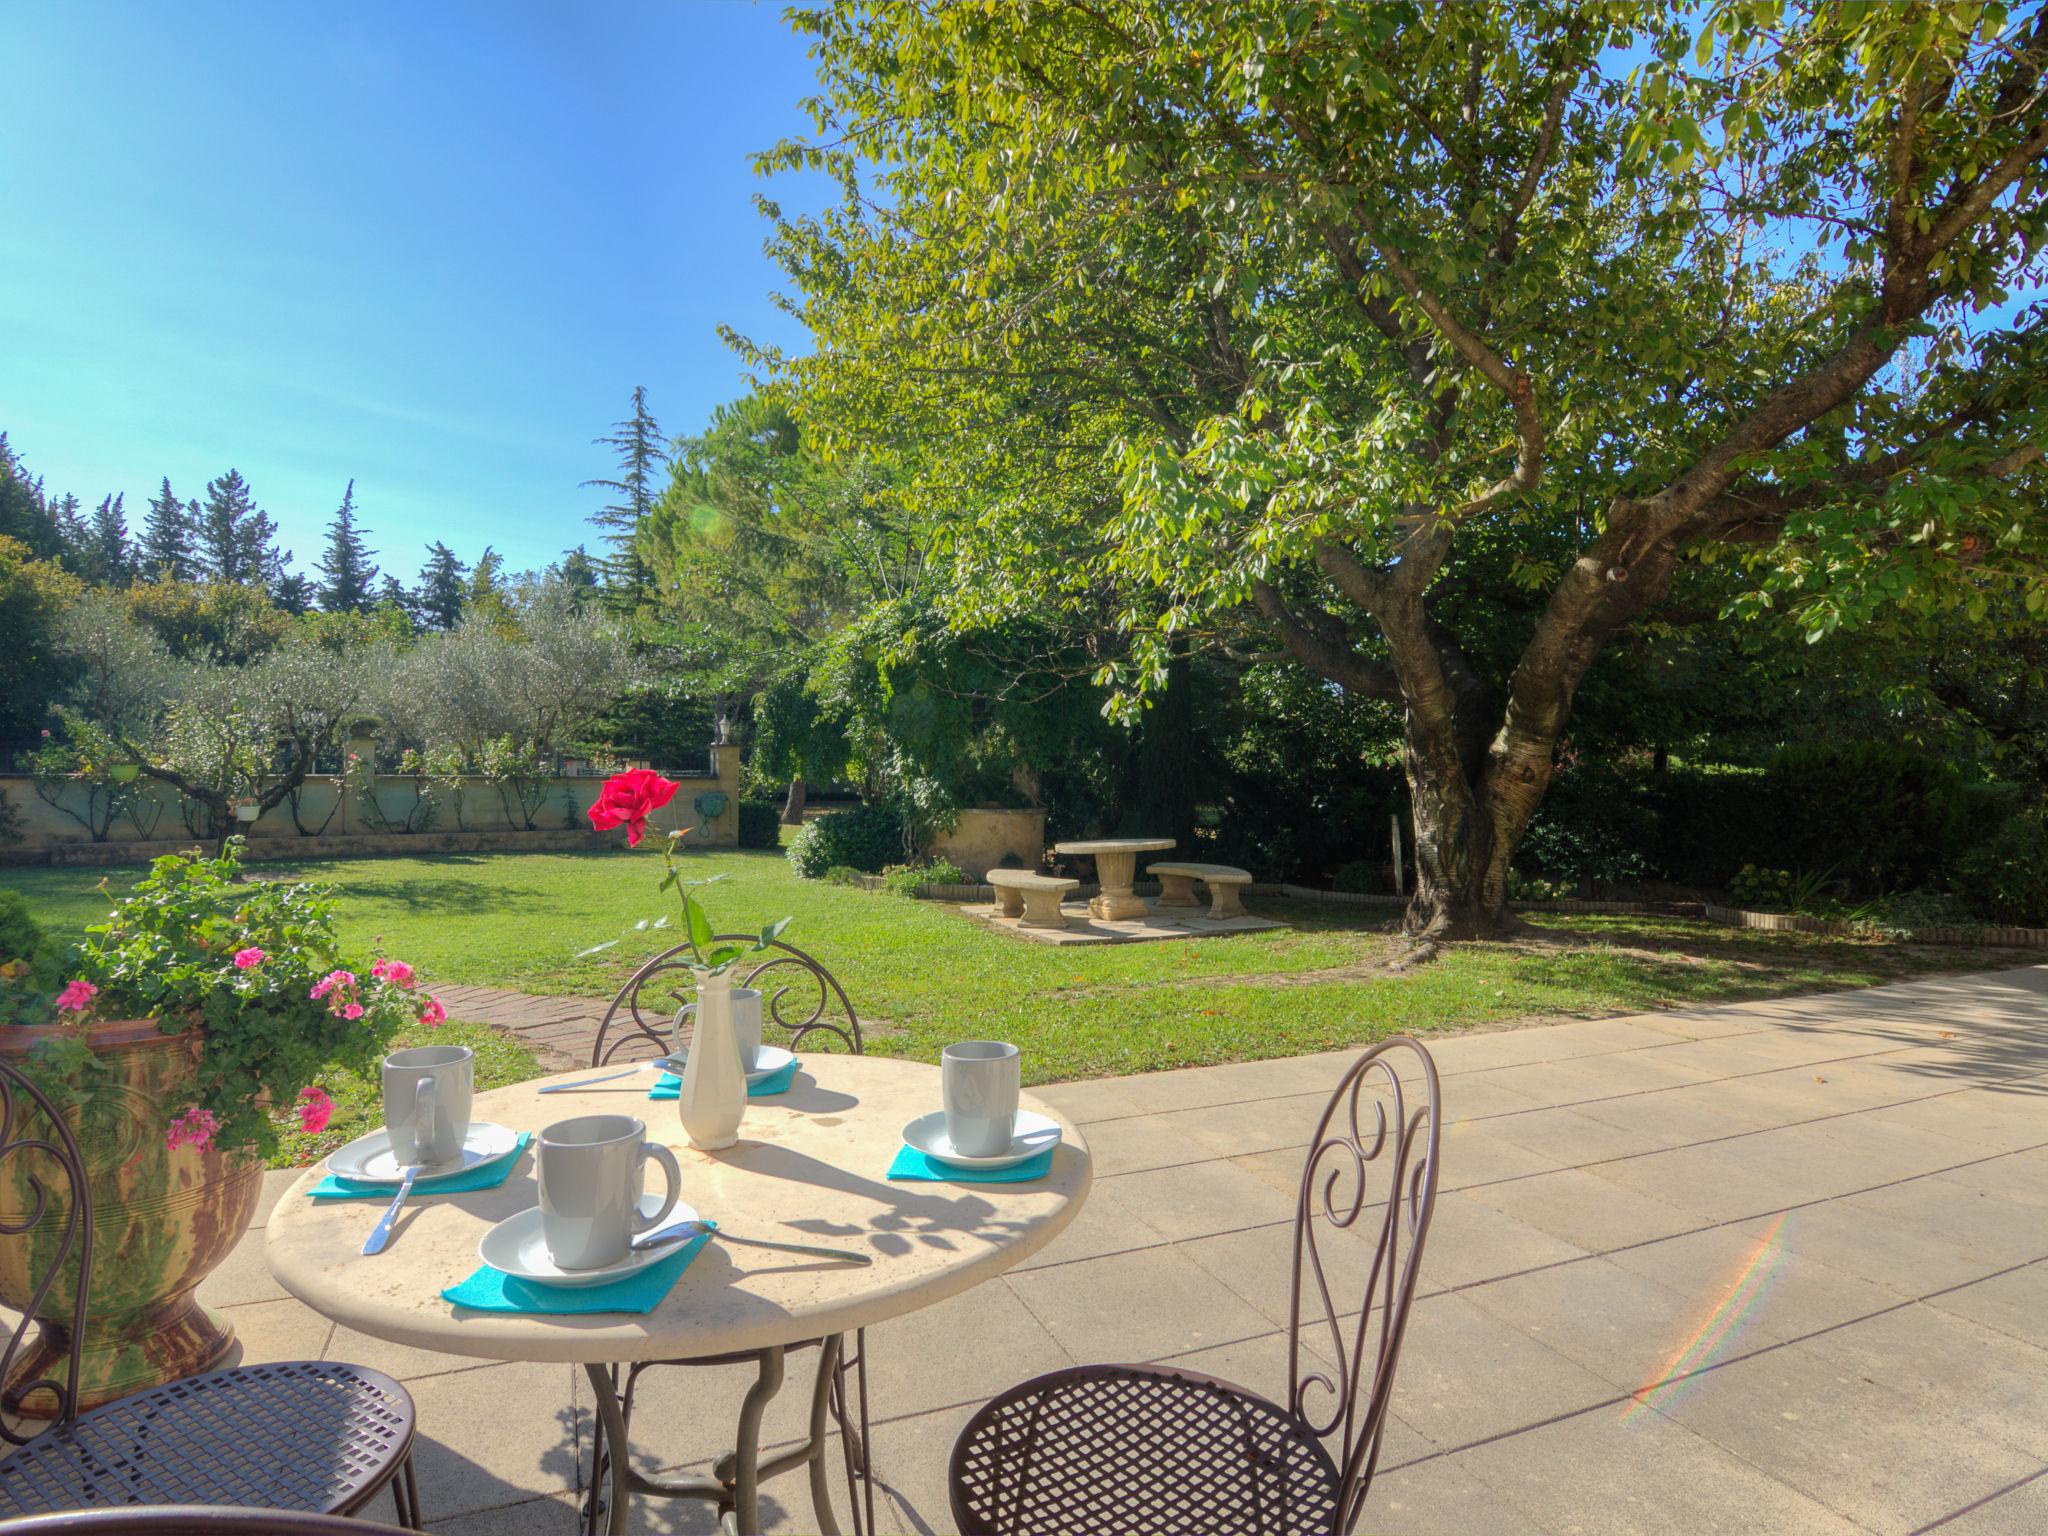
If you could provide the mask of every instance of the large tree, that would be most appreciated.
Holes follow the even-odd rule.
[[[414,600],[420,621],[428,627],[439,630],[452,630],[460,621],[467,591],[464,578],[469,568],[442,542],[437,540],[429,547],[427,561],[422,569]]]
[[[179,501],[166,475],[157,494],[150,499],[137,552],[138,573],[142,580],[168,579],[181,581],[190,580],[197,572],[192,550],[198,505]]]
[[[317,595],[321,609],[327,612],[366,612],[376,604],[378,567],[372,561],[373,554],[356,525],[352,477],[329,526],[326,554],[317,567],[321,574]]]
[[[206,500],[197,513],[194,524],[200,573],[208,580],[268,586],[275,575],[281,574],[281,559],[275,547],[276,525],[255,501],[250,486],[234,468],[208,483]]]
[[[614,450],[618,465],[617,477],[589,480],[583,486],[610,491],[616,499],[591,516],[609,548],[603,564],[606,582],[616,605],[631,609],[644,593],[648,576],[639,554],[638,537],[663,487],[663,472],[667,463],[667,444],[647,404],[645,387],[635,387],[632,396],[632,411],[627,419],[614,423],[611,432],[593,443]]]
[[[904,492],[951,512],[961,614],[1118,598],[1131,652],[1104,672],[1126,697],[1162,677],[1177,643],[1289,658],[1341,690],[1401,706],[1419,866],[1410,926],[1424,941],[1505,930],[1508,864],[1548,784],[1579,685],[1601,650],[1704,561],[1740,561],[1750,596],[1724,622],[1777,603],[1817,636],[1895,604],[1967,614],[1997,603],[2048,608],[2040,458],[2048,436],[2048,315],[2025,299],[2044,274],[2048,9],[1971,5],[1459,5],[1080,3],[870,6],[848,3],[791,13],[822,61],[818,135],[767,160],[833,169],[846,195],[821,218],[781,221],[775,239],[817,346],[802,359],[757,353],[790,380],[818,440],[844,453],[890,442],[913,468]],[[1539,595],[1494,663],[1467,636],[1489,619],[1488,582]]]
[[[0,430],[0,536],[18,540],[35,559],[57,559],[63,552],[63,537],[50,510],[41,478],[31,476],[10,444],[6,433]]]

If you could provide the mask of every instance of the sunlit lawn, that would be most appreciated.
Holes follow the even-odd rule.
[[[750,929],[787,914],[795,918],[785,938],[813,954],[845,984],[877,1051],[929,1060],[956,1038],[995,1036],[1019,1043],[1033,1082],[1306,1052],[1361,1042],[1395,1030],[1423,1032],[1547,1016],[1631,1011],[1862,984],[1925,971],[2018,963],[2033,956],[1734,930],[1670,917],[1545,917],[1533,941],[1456,946],[1440,961],[1400,975],[1381,969],[1397,942],[1377,913],[1253,899],[1255,909],[1295,925],[1286,930],[1183,942],[1058,949],[986,929],[952,907],[797,879],[779,852],[702,850],[686,856],[691,875],[728,877],[702,894],[721,929]],[[635,931],[634,923],[675,911],[656,895],[659,854],[621,850],[581,854],[483,854],[297,863],[289,872],[332,884],[340,894],[346,939],[364,947],[374,938],[435,981],[600,996],[613,990],[633,961],[675,941],[676,929]],[[46,925],[82,924],[104,910],[97,870],[0,870],[0,884],[23,890]],[[617,947],[582,959],[578,952],[615,938]],[[112,871],[115,888],[135,872]]]

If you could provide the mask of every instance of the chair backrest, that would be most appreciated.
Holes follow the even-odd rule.
[[[812,955],[778,940],[734,965],[734,986],[760,988],[763,992],[763,1025],[788,1031],[790,1049],[800,1049],[809,1037],[835,1037],[850,1054],[862,1054],[863,1038],[857,1014],[840,983]],[[693,1004],[692,950],[686,943],[663,952],[646,961],[620,989],[601,1023],[593,1046],[592,1067],[604,1065],[635,1044],[650,1057],[679,1047],[689,1036],[681,1013]],[[758,934],[720,934],[713,942],[752,942]]]
[[[381,1536],[402,1536],[399,1527],[330,1515],[221,1506],[135,1507],[83,1510],[21,1518],[6,1523],[7,1536]]]
[[[1416,1040],[1395,1035],[1376,1044],[1351,1064],[1321,1114],[1305,1160],[1297,1201],[1289,1337],[1288,1410],[1329,1448],[1340,1472],[1338,1531],[1348,1530],[1358,1517],[1375,1468],[1398,1358],[1419,1275],[1419,1266],[1437,1189],[1440,1130],[1439,1082],[1432,1058]],[[1364,1304],[1347,1329],[1344,1319],[1357,1292],[1333,1286],[1330,1269],[1365,1271]],[[1334,1381],[1317,1360],[1304,1360],[1304,1329],[1312,1330],[1336,1368]],[[1405,1062],[1413,1071],[1405,1083],[1398,1068]]]
[[[48,1222],[47,1231],[26,1245],[29,1289],[26,1304],[0,1358],[0,1380],[6,1380],[29,1331],[72,1265],[65,1377],[44,1376],[9,1387],[3,1407],[11,1414],[38,1392],[48,1392],[55,1398],[48,1424],[39,1424],[33,1434],[18,1434],[6,1414],[0,1414],[0,1439],[22,1446],[49,1427],[76,1417],[92,1254],[90,1195],[84,1161],[72,1128],[46,1095],[11,1062],[0,1057],[0,1180],[18,1185],[28,1196],[26,1208],[15,1212],[0,1209],[0,1237],[22,1237]]]

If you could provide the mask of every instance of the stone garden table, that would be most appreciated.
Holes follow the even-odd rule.
[[[349,1327],[401,1345],[490,1360],[581,1363],[587,1369],[612,1452],[611,1532],[626,1530],[632,1492],[710,1500],[739,1536],[757,1532],[759,1480],[808,1464],[820,1528],[836,1534],[823,1441],[827,1391],[842,1336],[950,1298],[1002,1273],[1049,1243],[1073,1219],[1091,1184],[1092,1161],[1080,1133],[1051,1107],[1026,1094],[1023,1106],[1061,1121],[1064,1138],[1044,1179],[1015,1183],[890,1182],[884,1177],[908,1121],[941,1105],[940,1072],[933,1066],[881,1058],[819,1053],[807,1056],[788,1094],[750,1100],[738,1145],[712,1154],[688,1147],[673,1103],[646,1099],[652,1074],[573,1093],[537,1094],[538,1087],[591,1073],[564,1074],[477,1095],[473,1116],[525,1131],[593,1111],[635,1113],[682,1161],[682,1200],[738,1235],[866,1249],[875,1261],[867,1267],[830,1263],[714,1239],[702,1249],[663,1302],[649,1314],[513,1315],[459,1310],[438,1294],[479,1267],[477,1243],[495,1223],[538,1202],[532,1150],[497,1189],[442,1196],[414,1196],[383,1253],[365,1258],[359,1251],[383,1203],[305,1199],[325,1170],[311,1168],[282,1198],[267,1230],[267,1257],[280,1284],[318,1312]],[[657,1481],[633,1470],[610,1366],[641,1361],[694,1359],[760,1351],[760,1373],[740,1416],[739,1444],[720,1466],[730,1476]],[[780,1386],[785,1347],[820,1338],[827,1342],[812,1403],[812,1445],[762,1462],[757,1441],[762,1411]]]
[[[1114,838],[1063,842],[1055,844],[1055,851],[1062,854],[1093,857],[1096,865],[1099,894],[1089,901],[1090,916],[1105,920],[1121,920],[1146,917],[1148,910],[1143,899],[1134,895],[1136,857],[1139,853],[1169,850],[1176,846],[1176,840],[1168,838]]]

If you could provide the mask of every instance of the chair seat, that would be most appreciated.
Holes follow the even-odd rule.
[[[1242,1387],[1201,1373],[1146,1366],[1104,1365],[1069,1368],[1025,1382],[989,1402],[971,1419],[953,1448],[950,1480],[954,1519],[965,1536],[1325,1536],[1338,1528],[1341,1477],[1321,1443],[1280,1407]]]
[[[0,1462],[0,1516],[131,1505],[232,1505],[324,1513],[352,1513],[393,1480],[410,1451],[416,1423],[412,1401],[400,1383],[374,1370],[339,1363],[287,1362],[229,1369],[175,1382],[104,1405],[43,1435]]]

